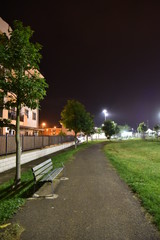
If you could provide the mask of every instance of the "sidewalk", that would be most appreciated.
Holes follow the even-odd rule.
[[[75,160],[66,165],[65,177],[69,179],[65,181],[60,181],[55,190],[55,194],[59,197],[55,199],[45,199],[39,198],[35,200],[28,200],[26,204],[15,216],[12,221],[20,223],[25,229],[21,237],[22,240],[34,239],[35,240],[92,240],[156,240],[160,239],[158,232],[152,224],[146,219],[139,202],[134,196],[128,187],[118,176],[116,172],[106,159],[102,150],[103,143],[99,143],[77,153]],[[50,186],[46,185],[45,191],[51,192]]]

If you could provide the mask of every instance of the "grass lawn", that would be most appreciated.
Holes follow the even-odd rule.
[[[13,183],[13,179],[1,185],[0,186],[0,224],[2,224],[6,222],[9,218],[13,216],[14,213],[25,203],[26,199],[32,195],[33,193],[33,177],[31,169],[30,169],[22,174],[21,183],[20,187],[16,190],[12,188]],[[54,166],[55,168],[61,166],[63,161],[64,165],[67,161],[72,160],[74,156],[79,150],[83,150],[84,149],[92,144],[96,143],[94,142],[89,142],[88,144],[84,143],[80,145],[79,145],[77,149],[73,149],[73,148],[57,154],[53,156],[52,161],[53,159]]]
[[[120,176],[131,188],[134,192],[138,194],[142,204],[145,208],[153,217],[153,221],[157,226],[160,231],[160,141],[144,140],[127,140],[129,141],[116,142],[112,142],[106,145],[104,149],[106,155],[113,165],[117,170]]]

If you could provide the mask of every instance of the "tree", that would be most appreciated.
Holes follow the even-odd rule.
[[[102,127],[103,132],[104,131],[107,138],[110,139],[112,135],[114,135],[116,132],[116,123],[115,125],[114,121],[110,120],[106,120],[108,121],[105,121],[103,126]]]
[[[138,132],[141,133],[142,138],[145,138],[145,133],[147,130],[147,125],[143,122],[141,123],[140,123],[137,129]]]
[[[64,126],[70,130],[73,130],[75,133],[75,149],[77,146],[77,133],[82,131],[83,129],[85,115],[86,111],[84,105],[83,105],[79,102],[75,100],[68,100],[67,103],[61,113],[61,121],[64,125]]]
[[[94,132],[94,127],[93,116],[91,116],[89,112],[85,112],[85,115],[83,120],[84,122],[82,130],[87,137],[87,143],[88,141],[88,136]]]
[[[156,135],[158,139],[158,132],[160,129],[160,124],[159,126],[158,124],[154,126],[153,130],[156,131]]]
[[[120,126],[117,124],[115,124],[115,134],[118,135],[119,135],[120,131]]]
[[[11,120],[7,119],[0,119],[0,128],[7,127],[10,129],[14,129],[15,131],[15,125],[11,123]]]
[[[3,97],[7,96],[6,101],[4,101],[3,106],[8,109],[12,108],[16,108],[16,136],[15,134],[16,142],[16,170],[15,183],[16,187],[20,182],[21,180],[21,157],[20,134],[20,116],[21,108],[24,106],[34,109],[39,106],[39,101],[43,99],[46,94],[47,82],[46,84],[45,80],[39,72],[39,65],[41,57],[40,51],[42,47],[37,43],[34,44],[30,42],[33,32],[30,27],[24,27],[21,21],[14,21],[13,26],[13,31],[8,30],[9,38],[4,32],[0,37],[0,64],[1,68],[0,75],[0,97],[5,98]]]

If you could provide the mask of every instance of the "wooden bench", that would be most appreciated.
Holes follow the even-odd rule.
[[[64,166],[63,166],[60,168],[55,168],[54,170],[53,166],[52,161],[53,160],[49,159],[45,161],[32,168],[32,172],[34,177],[34,194],[35,192],[35,188],[37,183],[39,182],[43,183],[41,182],[51,182],[52,193],[54,193],[53,182],[54,179],[61,173],[64,168]]]

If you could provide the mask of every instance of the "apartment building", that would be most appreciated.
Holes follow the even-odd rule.
[[[39,110],[37,109],[31,110],[31,109],[27,107],[23,107],[21,110],[20,119],[20,128],[21,134],[28,135],[36,135],[38,134],[39,120]],[[9,109],[11,110],[3,109],[2,107],[2,98],[0,101],[0,119],[10,119],[12,124],[16,125],[16,109],[14,108]],[[11,29],[7,23],[0,17],[0,34],[4,33],[8,34],[8,28],[10,28]],[[13,135],[15,134],[15,130],[14,129],[10,129],[6,127],[2,128],[0,128],[0,135],[4,135],[7,133]],[[9,96],[8,94],[3,100],[6,101],[6,100]],[[43,77],[42,74],[41,76]]]

